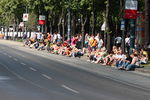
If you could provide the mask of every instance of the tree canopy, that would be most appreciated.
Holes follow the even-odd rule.
[[[38,16],[42,14],[46,16],[46,25],[47,31],[49,31],[53,32],[56,30],[62,32],[63,30],[62,26],[66,27],[67,23],[68,9],[70,9],[71,13],[71,22],[72,32],[73,34],[78,33],[83,31],[80,29],[84,29],[84,32],[92,33],[101,30],[101,26],[105,20],[106,12],[106,6],[108,2],[107,1],[109,0],[0,0],[0,24],[3,25],[8,26],[11,24],[18,24],[23,21],[22,20],[23,13],[28,12],[30,17],[33,17],[33,23],[32,20],[26,24],[31,24],[38,25],[38,22],[36,23],[37,19],[38,20]],[[117,29],[116,29],[123,15],[124,4],[124,0],[111,0],[110,3],[110,9],[109,7],[110,12],[109,19],[113,28],[110,29],[113,31],[119,30]],[[138,0],[139,2],[139,10],[143,12],[144,6],[144,0]],[[32,25],[29,25],[28,29],[29,28],[34,29]],[[64,29],[65,33],[66,29]]]

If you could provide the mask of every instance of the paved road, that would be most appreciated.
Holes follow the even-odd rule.
[[[97,64],[93,64],[83,61],[85,60],[71,58],[60,56],[52,55],[45,52],[41,52],[23,47],[14,43],[5,41],[0,39],[0,100],[149,100],[150,96],[150,77],[131,72],[119,71],[105,66],[101,66]]]

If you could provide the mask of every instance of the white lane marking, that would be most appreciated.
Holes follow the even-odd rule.
[[[4,66],[7,70],[13,74],[18,77],[18,78],[23,80],[25,78],[22,77],[18,74],[8,68],[7,66],[0,62],[0,65]]]
[[[6,80],[10,80],[10,78],[6,76],[0,76],[0,81],[3,80],[1,81]]]
[[[18,61],[18,59],[14,58],[15,61]]]
[[[37,71],[37,70],[31,67],[28,68],[33,71]]]
[[[49,76],[44,74],[41,74],[42,76],[50,80],[51,80],[53,79]]]
[[[66,86],[67,85],[62,85],[60,86],[68,90],[77,94],[79,94],[79,92],[71,88]]]
[[[8,55],[9,58],[12,58],[12,56]]]
[[[15,72],[11,70],[5,65],[0,62],[0,65],[4,66],[7,70],[13,74],[20,79],[25,81],[39,88],[47,90],[47,88],[45,88],[37,84],[36,84],[33,82],[24,78]]]
[[[23,63],[19,63],[25,66],[27,64]]]

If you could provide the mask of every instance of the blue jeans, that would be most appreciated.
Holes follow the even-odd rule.
[[[122,61],[117,61],[116,64],[117,69],[118,68],[123,66],[124,62]]]
[[[129,64],[128,66],[127,64],[126,70],[135,70],[133,69],[138,68],[140,67],[134,64]]]
[[[129,64],[129,62],[123,62],[122,66],[125,68],[127,68],[127,67]]]

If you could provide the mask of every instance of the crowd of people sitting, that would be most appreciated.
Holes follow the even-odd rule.
[[[37,39],[37,35],[36,34],[31,38],[26,38],[25,36],[23,37],[24,41],[24,46],[29,46],[30,48],[34,48],[38,50],[46,50],[51,53],[54,54],[61,55],[69,57],[78,57],[87,56],[89,62],[94,63],[111,66],[121,70],[134,70],[135,68],[142,67],[139,65],[143,64],[147,64],[148,62],[148,53],[146,50],[146,47],[144,46],[145,48],[141,47],[139,47],[136,43],[135,45],[135,49],[132,49],[132,53],[129,53],[127,49],[128,49],[128,47],[130,39],[129,35],[127,36],[125,40],[126,47],[126,51],[124,54],[121,48],[121,38],[117,37],[115,40],[115,42],[111,52],[108,52],[105,47],[103,39],[98,32],[97,36],[86,34],[84,38],[84,43],[82,46],[82,39],[83,39],[81,34],[76,35],[72,36],[71,40],[70,41],[66,41],[68,40],[62,42],[62,38],[60,34],[58,33],[50,34],[52,33],[49,33],[45,34],[41,34],[41,39]]]

